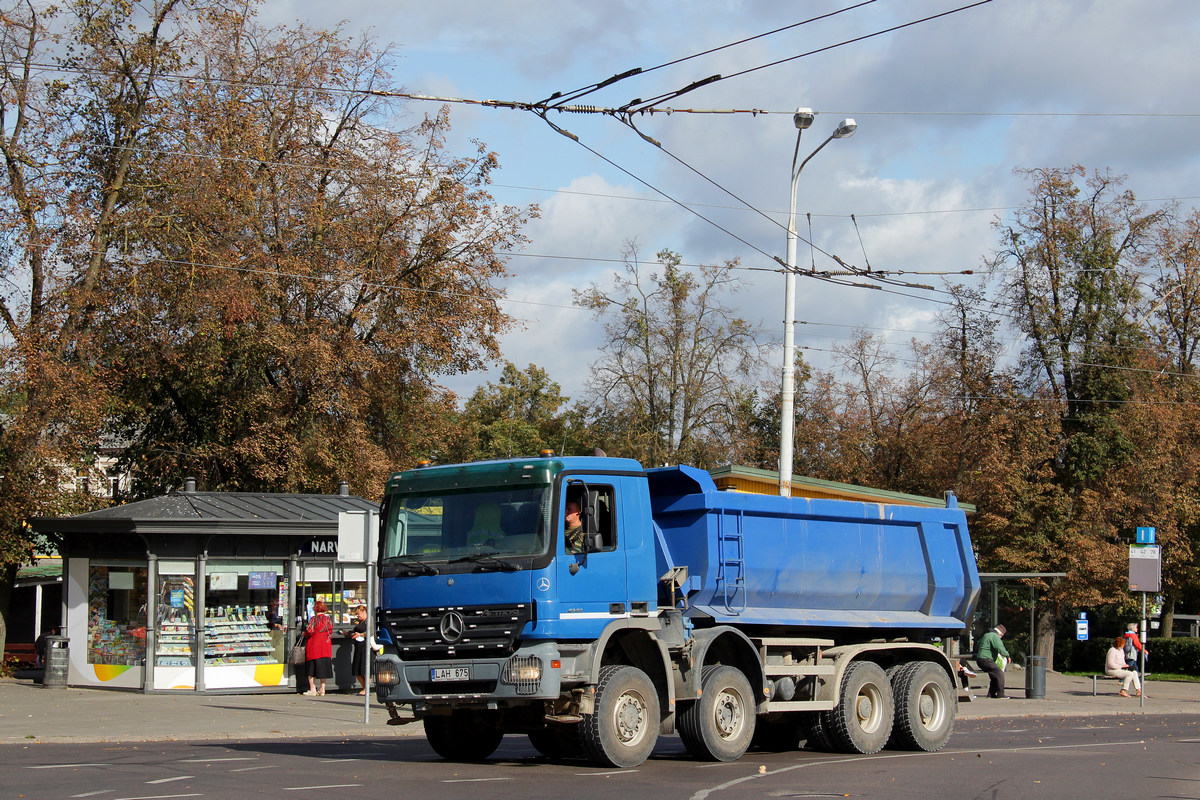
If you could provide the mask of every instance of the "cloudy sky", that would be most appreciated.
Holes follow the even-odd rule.
[[[616,119],[600,115],[554,114],[550,120],[576,134],[585,149],[528,112],[452,104],[455,135],[485,141],[501,158],[494,194],[504,204],[538,203],[543,215],[525,231],[532,241],[512,262],[506,309],[523,323],[502,341],[506,360],[545,367],[568,395],[578,396],[602,340],[601,322],[571,305],[571,288],[610,284],[626,242],[636,241],[645,260],[667,247],[694,264],[740,259],[746,287],[733,300],[781,360],[784,278],[770,259],[785,254],[790,165],[796,138],[791,112],[806,105],[818,115],[801,141],[801,158],[822,142],[845,116],[859,123],[854,137],[832,142],[813,159],[800,178],[798,211],[812,216],[812,240],[822,249],[858,266],[919,272],[978,270],[995,246],[993,223],[1028,198],[1028,182],[1013,169],[1081,165],[1129,176],[1127,186],[1144,202],[1200,205],[1200,61],[1192,51],[1200,35],[1200,4],[1189,0],[995,0],[966,8],[971,0],[804,0],[654,0],[387,0],[268,0],[263,21],[337,25],[396,45],[396,82],[412,93],[481,100],[537,101],[585,87],[636,67],[644,70],[577,101],[607,108],[661,96],[716,74],[725,78],[656,106],[677,109],[758,109],[763,114],[654,114],[634,121],[664,149],[648,144]],[[861,325],[901,343],[925,336],[944,296],[923,290],[892,294],[800,278],[797,299],[797,340],[811,364],[828,365],[829,350]],[[413,121],[439,104],[410,100],[396,109]],[[798,263],[832,269],[831,260],[801,244]],[[446,382],[463,395],[493,375],[475,375]],[[909,280],[942,286],[939,276],[909,276]],[[893,31],[882,31],[946,12],[955,12]],[[708,218],[708,222],[665,198],[664,194]]]

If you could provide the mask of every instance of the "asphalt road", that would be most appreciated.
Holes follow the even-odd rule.
[[[579,763],[551,764],[535,752],[524,737],[508,736],[491,761],[479,764],[449,764],[436,756],[422,738],[374,739],[287,739],[253,742],[177,742],[60,744],[14,744],[0,746],[0,798],[129,800],[159,798],[319,797],[339,800],[380,797],[572,798],[576,800],[630,800],[630,794],[665,800],[723,800],[727,798],[977,798],[981,800],[1148,798],[1200,798],[1200,716],[1122,717],[1017,718],[959,721],[949,747],[937,754],[884,751],[874,756],[844,756],[804,750],[791,753],[750,752],[738,762],[710,764],[692,761],[676,737],[664,737],[651,760],[633,770],[602,770]]]

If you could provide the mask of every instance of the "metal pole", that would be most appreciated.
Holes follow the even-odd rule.
[[[797,135],[792,164],[785,278],[784,344],[781,398],[780,452],[779,457],[779,495],[786,497],[791,497],[791,482],[793,466],[794,428],[794,335],[796,256],[797,243],[796,212],[799,177],[805,165],[833,139],[847,137],[853,134],[857,126],[852,119],[846,119],[810,154],[797,166],[798,153],[803,130],[811,125],[813,117],[810,109],[798,109],[793,119],[797,127]]]
[[[1140,671],[1139,678],[1142,687],[1141,694],[1139,698],[1139,707],[1144,708],[1146,691],[1145,680],[1145,652],[1148,630],[1146,596],[1146,592],[1142,592],[1142,606],[1140,639],[1142,646],[1140,653]]]
[[[374,654],[372,646],[376,623],[375,611],[376,607],[376,560],[373,554],[377,553],[377,544],[373,535],[378,530],[378,513],[368,510],[364,520],[365,531],[364,560],[366,568],[366,602],[368,616],[366,626],[363,673],[364,683],[364,725],[369,724],[371,695],[372,669]]]
[[[795,305],[795,274],[797,241],[796,216],[798,181],[800,173],[796,168],[796,160],[803,129],[798,129],[792,167],[786,255],[784,328],[784,343],[781,400],[781,424],[779,466],[779,495],[786,497],[791,497],[791,481],[793,469],[794,425],[794,327]]]
[[[1036,638],[1035,634],[1036,618],[1036,587],[1030,586],[1030,606],[1029,647],[1026,660],[1026,668],[1028,669],[1031,662],[1030,659],[1035,653],[1035,642]]]
[[[371,695],[373,651],[372,646],[376,622],[375,613],[375,594],[374,567],[372,562],[367,563],[367,609],[368,613],[364,655],[365,662],[363,666],[364,672],[364,724],[369,724]]]

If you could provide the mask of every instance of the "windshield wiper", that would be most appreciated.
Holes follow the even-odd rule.
[[[491,566],[503,571],[516,571],[520,568],[512,562],[502,559],[496,557],[500,551],[493,551],[491,552],[471,554],[450,560],[448,564],[467,562],[477,563],[482,567],[487,566]]]
[[[397,565],[403,567],[409,574],[428,575],[436,575],[440,574],[438,569],[422,561],[418,558],[410,556],[394,556],[384,560],[384,567]]]

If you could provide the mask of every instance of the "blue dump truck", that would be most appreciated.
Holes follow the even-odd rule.
[[[950,493],[943,508],[795,498],[718,491],[709,473],[686,466],[646,469],[633,459],[543,456],[532,458],[425,467],[391,476],[381,511],[379,628],[392,647],[375,661],[376,692],[395,725],[421,720],[433,750],[449,760],[486,760],[506,734],[525,734],[537,750],[551,759],[582,758],[603,766],[632,767],[645,761],[661,734],[677,733],[692,756],[707,760],[738,760],[751,745],[779,750],[801,746],[864,754],[891,747],[937,751],[951,735],[957,710],[955,670],[942,642],[963,632],[981,585],[963,513]]]

